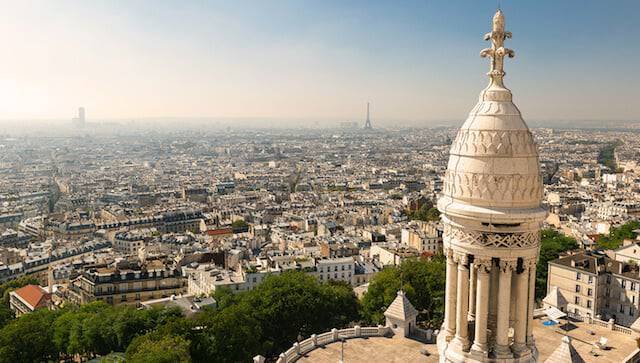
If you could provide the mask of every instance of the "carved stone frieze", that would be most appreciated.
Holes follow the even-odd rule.
[[[443,185],[443,193],[454,198],[469,198],[485,200],[489,200],[497,202],[526,202],[528,201],[539,202],[542,197],[543,190],[542,185],[542,179],[539,174],[529,175],[512,175],[486,174],[456,171],[448,170],[445,174]]]
[[[524,248],[536,246],[540,243],[540,234],[536,232],[504,233],[497,233],[477,231],[470,231],[445,223],[443,238],[448,243],[454,242],[457,244],[465,244],[496,248]]]
[[[533,156],[537,155],[536,145],[529,130],[475,130],[461,129],[453,143],[450,152],[452,154],[474,156],[499,156],[503,155],[524,156]]]

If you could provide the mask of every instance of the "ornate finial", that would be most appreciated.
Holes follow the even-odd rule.
[[[512,37],[511,32],[505,31],[505,23],[504,16],[501,10],[499,8],[492,19],[492,31],[484,36],[484,40],[491,40],[492,44],[491,48],[483,49],[480,53],[481,57],[492,57],[490,73],[488,73],[492,84],[500,87],[504,87],[503,82],[503,78],[505,74],[504,69],[504,57],[507,56],[511,59],[515,54],[513,50],[504,47],[504,40]]]

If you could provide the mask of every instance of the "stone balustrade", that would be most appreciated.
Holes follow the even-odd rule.
[[[356,326],[352,328],[340,329],[332,329],[331,331],[316,335],[315,333],[309,338],[299,342],[294,343],[292,347],[281,354],[275,363],[289,363],[294,362],[307,353],[319,347],[326,345],[345,339],[369,337],[376,337],[387,336],[391,331],[390,327],[380,326],[374,327],[364,327]],[[259,355],[253,358],[254,363],[263,363],[265,358]]]
[[[567,315],[569,318],[608,329],[614,331],[622,333],[626,335],[633,336],[635,332],[630,328],[615,324],[614,319],[610,319],[606,321],[600,319],[587,316],[587,317],[577,314],[568,312]],[[546,315],[543,308],[534,310],[534,314],[537,317],[542,317]]]

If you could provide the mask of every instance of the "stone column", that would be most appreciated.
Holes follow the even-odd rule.
[[[469,307],[468,320],[471,321],[475,320],[476,308],[476,284],[477,280],[476,275],[476,266],[475,262],[472,264],[470,264],[470,276],[469,299]]]
[[[454,259],[453,252],[451,249],[447,249],[446,252],[447,259],[446,270],[446,279],[445,302],[445,318],[444,325],[446,341],[450,341],[456,333],[456,313],[457,283],[457,264]]]
[[[512,347],[513,351],[517,356],[524,356],[528,350],[526,344],[527,314],[528,316],[528,292],[529,286],[528,281],[529,270],[525,267],[522,272],[515,275],[515,285],[516,289],[515,294],[516,301],[515,314],[516,319],[514,329],[514,343]]]
[[[528,293],[529,297],[528,308],[527,329],[526,330],[527,334],[526,339],[527,345],[532,349],[535,345],[533,334],[533,314],[535,306],[535,293],[536,271],[537,258],[528,261],[529,269],[529,289]]]
[[[468,350],[469,345],[468,332],[468,322],[467,318],[468,314],[469,296],[469,277],[468,258],[465,253],[457,253],[456,256],[458,270],[456,316],[456,331],[455,340],[462,350]]]
[[[495,350],[496,358],[512,358],[512,353],[509,347],[509,336],[508,338],[509,328],[510,305],[511,295],[512,273],[517,265],[517,259],[501,259],[500,263],[498,300],[497,329],[495,338],[496,342]]]
[[[487,327],[489,304],[489,299],[490,277],[489,273],[492,265],[492,261],[490,257],[484,258],[476,258],[474,262],[475,267],[477,267],[477,286],[476,299],[475,330],[475,336],[473,345],[471,349],[473,354],[484,358],[488,356],[487,331]]]

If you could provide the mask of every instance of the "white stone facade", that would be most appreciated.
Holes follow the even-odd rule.
[[[317,277],[321,282],[336,281],[343,281],[348,283],[352,283],[352,277],[355,272],[355,260],[351,257],[343,257],[341,258],[336,258],[320,259],[316,261],[316,271]]]
[[[504,31],[504,15],[499,9],[493,18],[492,31],[484,36],[493,46],[482,51],[481,56],[491,58],[490,82],[488,87],[481,92],[478,104],[473,108],[452,144],[448,166],[443,185],[443,193],[438,203],[444,225],[443,242],[447,263],[445,318],[443,333],[437,336],[441,362],[533,362],[537,360],[537,352],[532,335],[536,263],[539,252],[541,222],[546,218],[546,212],[541,206],[543,190],[536,144],[518,109],[512,101],[512,93],[503,84],[505,56],[513,57],[513,51],[504,47],[504,40],[511,37],[511,33]]]

